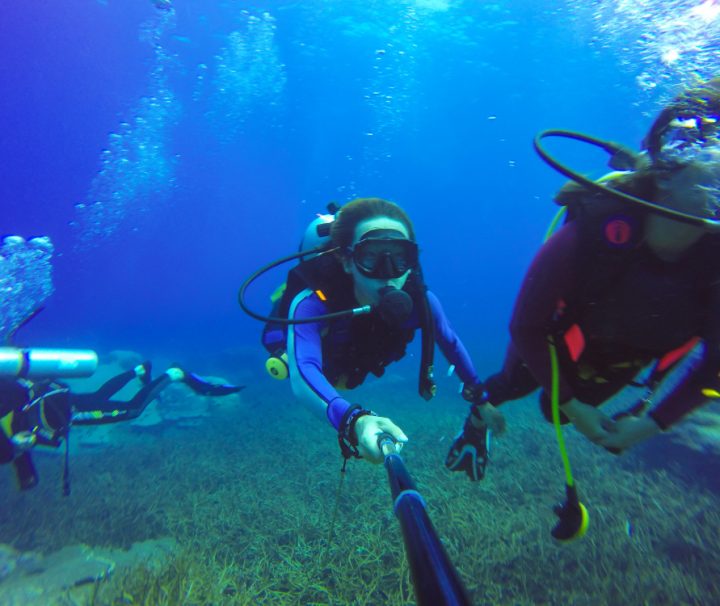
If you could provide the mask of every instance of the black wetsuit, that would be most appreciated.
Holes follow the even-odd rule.
[[[550,418],[549,397],[551,386],[550,336],[554,338],[560,358],[559,395],[561,404],[573,398],[594,405],[600,405],[630,383],[642,368],[657,360],[657,376],[661,377],[697,343],[702,343],[703,355],[649,414],[663,430],[709,400],[704,390],[720,390],[720,247],[717,236],[706,235],[675,262],[661,261],[641,240],[622,250],[613,251],[611,257],[588,243],[581,222],[570,221],[548,240],[536,256],[525,278],[515,306],[510,328],[512,339],[502,371],[486,380],[489,402],[495,405],[527,395],[538,387],[543,388],[543,412]]]

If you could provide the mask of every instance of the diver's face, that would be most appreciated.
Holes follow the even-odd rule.
[[[353,277],[355,298],[360,305],[376,305],[380,298],[379,291],[385,287],[390,286],[397,289],[402,289],[408,278],[411,268],[398,277],[392,278],[372,278],[362,274],[351,256],[343,258],[344,271]],[[405,239],[409,239],[409,234],[404,224],[398,220],[383,216],[363,220],[356,227],[352,247],[354,248],[366,235],[377,230],[390,230],[400,233]]]
[[[686,163],[676,170],[672,170],[659,180],[658,186],[662,203],[683,212],[704,217],[713,218],[717,217],[720,209],[720,145],[711,145],[696,153],[692,160]]]
[[[701,238],[706,231],[700,226],[681,222],[655,213],[648,215],[645,225],[645,242],[652,251],[661,259],[668,261],[674,261]]]
[[[659,203],[682,212],[702,217],[717,218],[720,207],[720,148],[703,150],[702,155],[681,168],[670,173],[658,182],[659,196]],[[657,214],[650,214],[646,221],[645,239],[648,245],[659,257],[668,260],[673,260],[695,243],[707,232],[699,225],[685,223]]]

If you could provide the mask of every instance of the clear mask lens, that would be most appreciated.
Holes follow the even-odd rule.
[[[352,249],[352,255],[356,266],[363,275],[373,278],[388,279],[398,278],[416,266],[418,257],[417,245],[410,240],[392,239],[368,239],[360,242]]]

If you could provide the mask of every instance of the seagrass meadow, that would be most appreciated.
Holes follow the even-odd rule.
[[[0,538],[17,549],[51,552],[73,543],[127,549],[136,542],[171,537],[176,545],[170,557],[117,569],[109,578],[63,594],[57,604],[231,605],[242,604],[413,604],[414,598],[399,527],[392,511],[384,469],[359,462],[351,462],[341,484],[341,461],[332,432],[303,409],[292,405],[283,386],[272,384],[244,395],[243,410],[219,412],[217,417],[195,427],[132,434],[124,444],[72,459],[73,495],[63,498],[58,487],[60,458],[40,459],[41,484],[29,494],[16,494],[7,473],[2,478],[6,514],[0,520]],[[488,477],[477,485],[443,468],[443,457],[465,411],[461,400],[446,392],[428,405],[415,396],[412,382],[390,376],[364,390],[377,406],[401,424],[411,438],[402,455],[427,502],[431,517],[475,604],[712,604],[720,601],[720,514],[716,489],[717,459],[660,439],[637,452],[615,458],[566,430],[568,445],[582,500],[591,514],[588,535],[572,544],[560,545],[551,540],[552,505],[563,498],[563,474],[552,427],[545,423],[533,402],[519,402],[507,409],[509,433],[496,442]]]

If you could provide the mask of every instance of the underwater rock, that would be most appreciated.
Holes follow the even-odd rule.
[[[214,398],[195,394],[182,384],[172,384],[161,394],[158,407],[162,418],[167,421],[177,421],[210,416],[209,402]]]
[[[200,420],[212,416],[214,411],[221,407],[236,407],[240,405],[241,399],[239,394],[234,394],[214,397],[195,394],[184,383],[173,383],[160,393],[156,401],[150,404],[141,416],[131,422],[133,427],[148,427],[163,424],[171,424],[183,427],[196,426]],[[205,380],[215,383],[228,384],[227,380],[221,377],[203,376]]]
[[[67,546],[52,554],[42,555],[32,552],[22,553],[6,545],[0,545],[0,604],[7,606],[18,606],[32,604],[41,604],[48,606],[82,603],[93,590],[94,584],[108,578],[119,569],[130,569],[141,565],[159,569],[176,550],[176,543],[172,538],[135,543],[128,552],[119,549],[93,548],[86,545]]]
[[[39,567],[39,556],[32,552],[20,552],[8,545],[0,544],[0,583],[7,577],[15,573],[26,573],[31,574],[37,571]]]
[[[163,418],[158,409],[158,402],[155,401],[148,405],[143,414],[130,422],[130,426],[141,427],[150,427],[162,424],[163,422]]]
[[[129,350],[112,350],[107,356],[107,362],[115,364],[125,370],[129,370],[134,368],[143,362],[144,360],[139,353]]]

